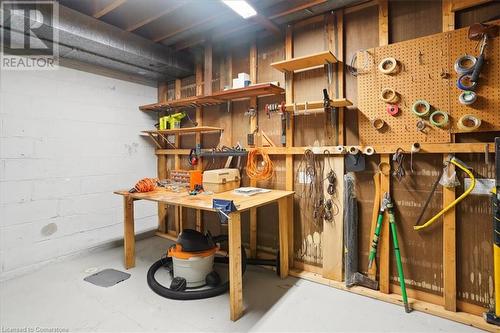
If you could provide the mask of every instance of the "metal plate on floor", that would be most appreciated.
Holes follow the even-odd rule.
[[[110,287],[115,285],[127,279],[131,276],[130,274],[113,269],[105,269],[84,278],[84,280],[98,286],[105,287]]]

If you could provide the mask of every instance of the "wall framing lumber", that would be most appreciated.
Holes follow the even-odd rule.
[[[388,214],[389,213],[385,212],[382,224],[382,229],[379,244],[379,287],[381,292],[387,294],[391,293],[390,292],[390,235]],[[390,171],[388,175],[381,173],[380,182],[380,193],[382,197],[386,193],[390,193]],[[387,163],[391,166],[390,155],[388,154],[382,154],[380,160],[381,163]]]
[[[290,262],[294,256],[294,222],[294,210],[295,202],[293,196],[291,196],[287,212],[287,221],[289,221],[290,225],[288,229],[289,233],[289,253]],[[287,154],[285,158],[285,189],[291,191],[294,189],[294,168],[293,155]],[[285,59],[288,60],[293,58],[293,26],[289,24],[286,28],[285,45]],[[294,102],[294,94],[293,73],[289,72],[285,74],[285,80],[286,102],[288,104]],[[286,147],[288,148],[293,147],[294,143],[293,133],[294,135],[294,118],[293,114],[288,114],[288,125],[286,129]]]
[[[457,306],[456,301],[456,296],[457,292],[456,281],[457,274],[456,273],[456,209],[454,207],[444,214],[443,219],[443,271],[444,293],[444,306],[446,310],[452,311],[456,311]],[[443,187],[443,207],[447,206],[455,200],[455,188],[449,188]],[[443,162],[448,162],[448,157],[446,153],[443,157]],[[451,171],[452,173],[455,169],[454,165],[450,164]]]
[[[455,30],[455,14],[453,10],[452,11],[453,5],[453,0],[442,0],[442,12],[443,32]]]
[[[379,4],[379,46],[389,45],[389,19],[388,4],[388,0],[378,0]]]

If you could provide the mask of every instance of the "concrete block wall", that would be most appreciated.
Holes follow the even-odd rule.
[[[139,105],[154,102],[157,97],[157,91],[154,87],[69,68],[61,67],[54,71],[1,71],[0,76],[0,279],[7,279],[33,269],[42,264],[115,240],[122,239],[122,198],[112,194],[113,190],[130,187],[141,177],[154,177],[156,173],[156,160],[153,147],[147,138],[139,136],[140,130],[152,128],[154,121],[152,116],[138,110]],[[136,232],[154,229],[157,223],[155,203],[136,202]]]

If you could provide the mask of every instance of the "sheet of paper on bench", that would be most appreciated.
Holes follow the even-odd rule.
[[[250,196],[257,194],[262,193],[270,192],[272,190],[254,187],[239,187],[241,188],[234,189],[233,192],[234,193],[239,195]]]

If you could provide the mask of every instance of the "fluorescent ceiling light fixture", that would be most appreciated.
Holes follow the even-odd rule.
[[[245,19],[256,15],[257,13],[255,9],[248,3],[244,0],[222,0],[222,2],[232,9],[234,11]]]

